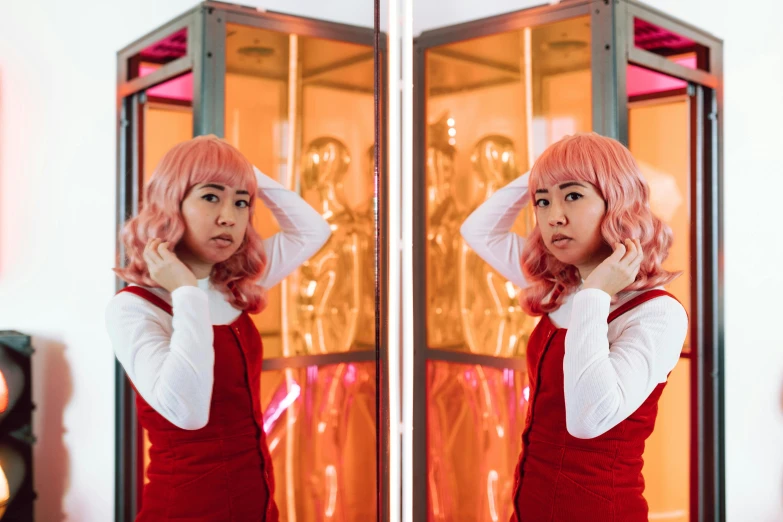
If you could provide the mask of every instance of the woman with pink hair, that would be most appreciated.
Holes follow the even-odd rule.
[[[116,355],[137,393],[138,422],[148,431],[151,444],[149,466],[138,521],[188,520],[277,522],[279,515],[274,499],[274,479],[259,397],[263,346],[258,331],[249,315],[263,310],[264,291],[274,286],[320,249],[331,234],[327,222],[299,196],[258,171],[237,149],[214,136],[201,136],[174,146],[162,159],[146,188],[141,213],[126,223],[121,236],[128,262],[114,272],[129,285],[113,297],[106,310],[106,325]],[[250,224],[257,197],[261,199],[279,223],[281,232],[262,240]]]
[[[547,148],[530,171],[494,194],[462,223],[462,237],[483,259],[522,290],[522,305],[529,314],[541,317],[528,342],[526,355],[530,394],[519,462],[515,474],[513,522],[640,522],[648,520],[648,505],[644,498],[643,455],[645,441],[653,431],[659,399],[669,374],[677,363],[688,329],[688,317],[680,303],[661,287],[678,276],[661,268],[672,241],[672,231],[649,210],[649,189],[629,151],[617,141],[593,133],[569,136]],[[510,231],[518,213],[532,199],[537,223],[525,240]]]

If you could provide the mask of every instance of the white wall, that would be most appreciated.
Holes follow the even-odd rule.
[[[113,292],[115,161],[114,97],[116,51],[137,37],[195,5],[194,0],[77,1],[29,0],[4,3],[0,24],[0,329],[12,328],[35,335],[35,370],[36,430],[40,438],[36,451],[37,520],[111,521],[113,510],[113,359],[103,327],[103,308]],[[783,291],[783,273],[775,267],[783,253],[778,227],[778,195],[783,193],[778,123],[783,117],[783,32],[779,29],[780,7],[770,0],[765,5],[778,12],[764,14],[758,1],[742,11],[730,0],[649,0],[654,5],[725,39],[726,319],[728,509],[730,522],[769,522],[783,520],[783,336],[778,329],[780,304],[768,296]],[[415,0],[414,32],[544,3],[522,0],[453,1]],[[241,1],[246,4],[371,27],[371,0],[341,0],[341,4],[312,0]]]

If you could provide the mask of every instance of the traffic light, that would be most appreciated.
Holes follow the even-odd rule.
[[[13,331],[0,331],[0,522],[32,522],[34,501],[32,447],[35,441],[32,429],[32,412],[34,408],[31,393],[31,359],[33,352],[30,336]]]

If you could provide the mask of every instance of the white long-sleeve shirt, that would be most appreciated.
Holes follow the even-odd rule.
[[[647,398],[658,384],[666,382],[668,375],[678,362],[688,328],[687,313],[677,301],[667,296],[649,300],[607,324],[609,313],[641,292],[626,292],[619,294],[617,302],[612,305],[610,295],[598,289],[576,289],[549,317],[556,327],[567,329],[563,367],[567,430],[577,438],[594,438],[606,432],[630,416]],[[522,207],[529,202],[528,183],[529,174],[525,174],[495,193],[466,219],[461,228],[462,237],[475,252],[496,270],[519,288],[527,287],[520,261],[525,239],[510,230]]]
[[[213,383],[214,355],[212,326],[231,323],[242,313],[228,302],[223,294],[206,279],[198,280],[198,287],[184,286],[170,293],[161,288],[147,288],[172,306],[173,316],[144,299],[128,292],[119,293],[112,298],[106,309],[105,322],[115,354],[134,386],[148,404],[171,423],[183,429],[200,429],[208,423]],[[281,230],[263,241],[268,263],[258,284],[267,289],[273,287],[319,250],[329,238],[331,230],[320,214],[295,193],[288,190],[256,169],[259,197],[275,216]]]

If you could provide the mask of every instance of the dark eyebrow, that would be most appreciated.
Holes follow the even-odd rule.
[[[577,186],[584,188],[588,188],[583,184],[579,182],[573,181],[571,182],[567,182],[559,185],[559,189],[564,190],[570,187]],[[542,193],[543,194],[547,194],[549,190],[541,188],[543,189],[540,189],[536,190],[536,194]]]
[[[215,184],[205,184],[198,188],[203,189],[210,188],[222,191],[225,191],[225,187],[221,185]],[[247,191],[243,190],[238,190],[236,193],[239,195],[249,195],[251,194]]]

